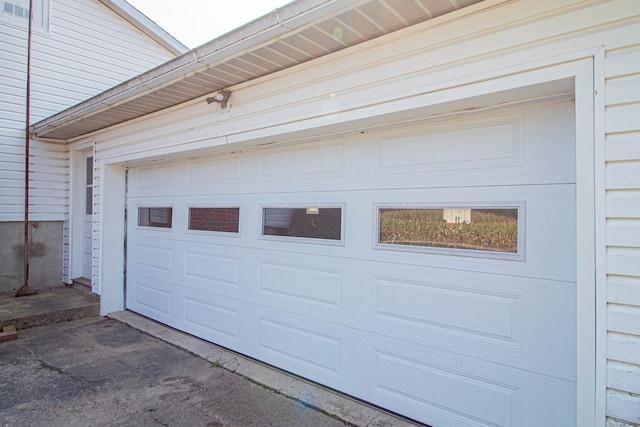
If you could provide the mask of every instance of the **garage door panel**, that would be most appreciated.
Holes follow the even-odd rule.
[[[192,160],[185,164],[187,179],[187,188],[206,189],[214,185],[224,186],[240,182],[242,175],[242,161],[240,155],[233,155],[229,156],[222,156],[217,158]]]
[[[332,178],[343,177],[345,168],[344,159],[344,145],[327,145],[329,146],[316,147],[308,149],[292,148],[281,150],[272,150],[268,152],[262,153],[262,180],[267,181],[283,181],[287,182],[293,179],[312,180]]]
[[[414,406],[429,408],[429,412],[442,409],[442,416],[448,419],[451,425],[504,426],[514,425],[513,421],[521,414],[522,390],[517,385],[501,383],[494,379],[478,377],[477,370],[472,374],[457,370],[443,364],[418,362],[400,355],[377,351],[375,353],[376,387],[375,391],[397,400],[402,400]]]
[[[148,236],[133,238],[128,245],[128,264],[136,273],[150,278],[154,278],[173,283],[179,283],[187,288],[227,295],[237,295],[238,291],[241,263],[239,251],[232,248],[225,248],[220,246],[191,244],[178,240],[160,239]],[[163,257],[152,257],[153,263],[146,260],[160,250]]]
[[[173,256],[172,249],[167,247],[161,247],[143,244],[138,243],[135,247],[135,254],[133,257],[134,263],[140,266],[160,272],[168,272],[172,271],[172,260]]]
[[[211,303],[207,303],[193,297],[184,296],[184,318],[185,322],[194,326],[204,328],[211,332],[222,334],[232,338],[237,338],[238,322],[238,311],[230,309],[228,305],[223,305]]]
[[[211,251],[207,252],[193,249],[195,250],[184,250],[184,277],[191,280],[202,281],[206,283],[226,286],[236,288],[239,286],[238,280],[239,276],[239,255],[232,256],[218,252]]]
[[[411,325],[416,328],[431,328],[447,331],[483,341],[495,342],[512,347],[520,347],[521,338],[522,296],[511,293],[490,292],[484,289],[473,289],[449,286],[445,284],[412,282],[383,277],[376,277],[376,317],[386,321]]]
[[[369,350],[374,355],[373,384],[369,399],[374,403],[385,402],[385,406],[401,413],[411,410],[422,420],[433,425],[460,426],[574,426],[575,383],[546,377],[525,371],[519,371],[495,364],[474,360],[458,354],[443,352],[436,349],[421,351],[407,347],[402,343],[373,343]]]
[[[431,173],[443,172],[448,173],[455,170],[490,168],[513,166],[520,166],[523,162],[523,143],[520,130],[522,118],[518,116],[493,118],[471,124],[470,123],[437,129],[417,129],[412,131],[398,132],[381,136],[378,142],[376,174],[412,174],[427,170]],[[475,141],[484,141],[480,145]]]
[[[218,297],[213,300],[208,295],[191,290],[185,290],[179,298],[182,305],[182,316],[179,321],[180,329],[226,347],[241,350],[239,343],[240,326],[242,318],[242,311],[239,302],[222,297]]]
[[[172,296],[171,289],[169,285],[151,277],[146,277],[135,274],[129,274],[127,282],[127,292],[126,299],[127,307],[132,309],[142,314],[158,320],[162,322],[171,322],[175,313],[173,309],[174,300]]]
[[[408,273],[389,266],[371,265],[369,272],[374,291],[370,312],[371,319],[364,322],[371,325],[370,330],[386,336],[423,343],[457,353],[473,353],[477,358],[496,361],[522,369],[575,381],[575,290],[560,282],[506,277],[496,275],[458,272],[453,273],[440,269],[425,269]]]
[[[314,268],[306,268],[290,265],[265,262],[261,262],[259,266],[260,272],[259,284],[261,292],[283,296],[299,302],[327,305],[337,308],[341,307],[341,297],[342,279],[340,270],[325,270]]]
[[[175,188],[179,185],[179,179],[176,175],[177,165],[167,164],[169,165],[163,165],[138,168],[131,177],[130,182],[132,189],[143,191],[148,194],[150,190],[170,189]]]
[[[465,113],[421,125],[392,128],[325,141],[134,168],[129,173],[127,249],[127,307],[172,326],[325,385],[436,426],[575,426],[576,394],[576,237],[574,104],[556,100]],[[297,209],[307,229],[317,208],[341,208],[340,239],[263,235],[264,208]],[[240,213],[237,232],[189,230],[190,208],[230,208]],[[442,234],[428,234],[409,224],[407,229],[417,235],[392,239],[379,233],[380,210],[415,211],[418,224],[442,227]],[[449,231],[478,230],[474,225],[500,222],[475,216],[495,208],[508,225],[508,239],[497,245],[473,239],[449,240]],[[138,225],[139,207],[173,207],[171,229]],[[458,223],[444,212],[468,210]],[[290,225],[271,227],[307,235]],[[517,242],[513,233],[517,209]]]
[[[279,360],[278,365],[283,366],[290,366],[292,370],[300,372],[305,371],[322,371],[326,375],[330,375],[339,378],[341,370],[340,362],[342,357],[341,346],[341,338],[335,334],[328,331],[324,333],[319,333],[317,325],[313,328],[294,322],[289,319],[283,319],[279,321],[268,315],[263,315],[258,320],[259,340],[258,344],[260,353],[271,353],[270,359]]]
[[[573,111],[570,103],[541,104],[508,110],[481,113],[465,119],[393,130],[379,134],[365,134],[307,147],[287,148],[208,159],[202,159],[171,165],[131,169],[129,194],[134,198],[137,194],[171,196],[195,195],[264,194],[279,192],[320,191],[329,187],[347,190],[441,187],[524,185],[559,183],[575,183],[574,128],[565,124],[573,122]]]

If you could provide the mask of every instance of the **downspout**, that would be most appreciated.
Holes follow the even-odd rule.
[[[29,7],[28,41],[27,50],[27,63],[26,86],[26,119],[25,142],[25,174],[24,179],[25,181],[24,188],[24,265],[23,269],[24,275],[24,284],[17,292],[15,296],[18,297],[38,294],[36,290],[29,287],[29,194],[29,186],[30,182],[29,171],[30,145],[30,103],[31,93],[30,89],[31,73],[31,57],[32,35],[33,7],[33,0],[29,0]]]

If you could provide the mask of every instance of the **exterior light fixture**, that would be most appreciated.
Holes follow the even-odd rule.
[[[219,90],[214,96],[206,98],[206,102],[209,104],[216,102],[216,103],[220,103],[222,109],[228,108],[227,107],[227,103],[230,97],[231,93],[230,91],[226,90]]]

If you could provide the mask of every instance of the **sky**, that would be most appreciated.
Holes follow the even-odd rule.
[[[290,2],[291,0],[156,0],[126,0],[131,4],[188,47],[194,48],[278,8]]]

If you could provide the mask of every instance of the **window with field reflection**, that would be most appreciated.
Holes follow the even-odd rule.
[[[439,248],[462,249],[476,251],[487,251],[514,254],[518,252],[518,231],[519,209],[514,207],[479,208],[457,207],[435,208],[380,208],[378,212],[378,244],[383,245],[394,245]]]

